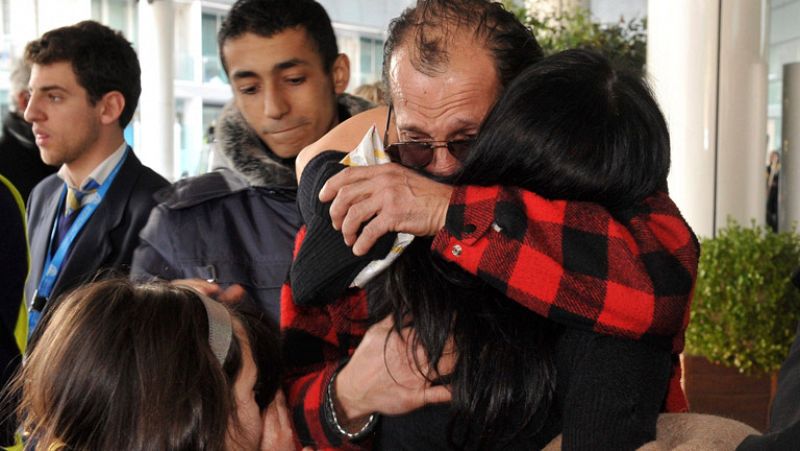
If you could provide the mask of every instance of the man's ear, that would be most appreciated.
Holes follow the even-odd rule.
[[[348,85],[350,77],[350,64],[349,59],[346,54],[340,53],[334,61],[331,69],[331,73],[333,82],[334,90],[337,95],[344,93]]]
[[[125,106],[125,99],[122,93],[118,91],[110,91],[103,96],[98,103],[97,107],[99,108],[101,124],[108,125],[117,122]]]
[[[16,104],[17,110],[19,112],[24,112],[30,99],[30,94],[27,90],[23,90],[18,92],[14,100]]]

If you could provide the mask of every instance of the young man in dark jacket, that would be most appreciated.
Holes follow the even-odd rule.
[[[189,283],[208,294],[223,300],[236,300],[249,297],[278,321],[280,288],[291,264],[293,240],[301,221],[295,205],[296,187],[293,161],[302,148],[318,139],[338,123],[371,106],[368,102],[343,94],[349,80],[349,62],[346,55],[339,53],[330,20],[323,7],[313,0],[239,0],[231,9],[217,36],[221,57],[233,90],[234,101],[223,110],[216,129],[217,148],[230,167],[178,182],[160,194],[161,204],[156,207],[141,234],[141,244],[133,257],[132,278],[155,276],[166,279],[192,279]]]

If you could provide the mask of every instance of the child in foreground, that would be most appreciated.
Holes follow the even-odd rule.
[[[133,284],[125,280],[114,279],[84,286],[67,295],[44,323],[45,328],[11,389],[22,396],[18,414],[27,438],[26,449],[104,450],[224,450],[293,449],[291,431],[279,389],[281,369],[277,328],[266,322],[262,314],[246,310],[246,306],[227,307],[189,288],[161,283]]]

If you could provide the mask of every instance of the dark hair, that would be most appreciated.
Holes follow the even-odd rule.
[[[390,88],[389,71],[392,55],[398,47],[413,41],[416,51],[412,55],[412,63],[417,70],[428,75],[443,71],[448,61],[448,48],[454,36],[470,31],[479,42],[484,42],[485,49],[489,50],[493,55],[500,84],[504,87],[525,68],[542,57],[542,50],[530,30],[526,27],[510,12],[504,9],[501,3],[487,0],[418,0],[415,6],[407,8],[399,17],[391,20],[388,37],[384,45],[383,76],[385,85]]]
[[[657,191],[666,191],[670,160],[670,145],[666,122],[646,82],[639,77],[613,68],[605,57],[590,50],[568,50],[546,58],[523,72],[505,91],[485,121],[476,143],[456,180],[457,184],[511,184],[533,191],[547,198],[594,202],[612,210],[630,208]]]
[[[218,33],[217,38],[221,60],[227,74],[228,68],[224,57],[223,46],[228,40],[237,38],[247,33],[251,33],[268,38],[290,28],[303,28],[316,47],[317,51],[321,58],[325,72],[329,73],[339,53],[335,36],[330,19],[324,8],[314,0],[239,0],[231,8]]]
[[[414,339],[410,346],[422,345],[431,368],[437,368],[451,345],[457,352],[456,363],[452,373],[441,378],[417,363],[419,370],[435,383],[449,384],[452,394],[447,436],[451,446],[456,449],[505,449],[513,443],[534,443],[535,437],[544,425],[552,405],[556,379],[552,353],[557,329],[556,325],[519,304],[508,299],[487,283],[432,255],[430,251],[431,239],[417,237],[390,268],[370,286],[370,298],[375,300],[371,314],[374,321],[393,313],[396,330],[411,325],[415,331]]]
[[[132,120],[141,92],[141,70],[137,56],[131,45],[122,34],[94,21],[83,21],[71,26],[63,27],[46,32],[42,37],[27,44],[24,58],[31,64],[47,65],[60,62],[69,62],[79,84],[87,91],[91,104],[96,104],[107,92],[118,91],[124,96],[125,104],[118,121],[122,129]]]
[[[72,450],[103,449],[224,450],[230,424],[238,425],[233,386],[243,364],[241,342],[235,333],[224,364],[220,365],[209,345],[209,328],[206,310],[198,294],[191,289],[160,283],[135,285],[123,279],[114,279],[87,285],[69,294],[57,307],[12,388],[23,395],[18,411],[24,428],[44,450],[55,443]],[[269,329],[256,315],[232,312],[232,316],[240,321],[246,331],[265,394],[271,399],[278,387],[280,366],[276,328]]]

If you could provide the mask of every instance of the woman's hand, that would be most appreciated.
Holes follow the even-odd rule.
[[[260,447],[260,451],[296,451],[294,432],[289,416],[284,393],[279,389],[274,399],[263,413],[263,424],[262,437]],[[313,451],[312,447],[305,447],[302,451]]]

